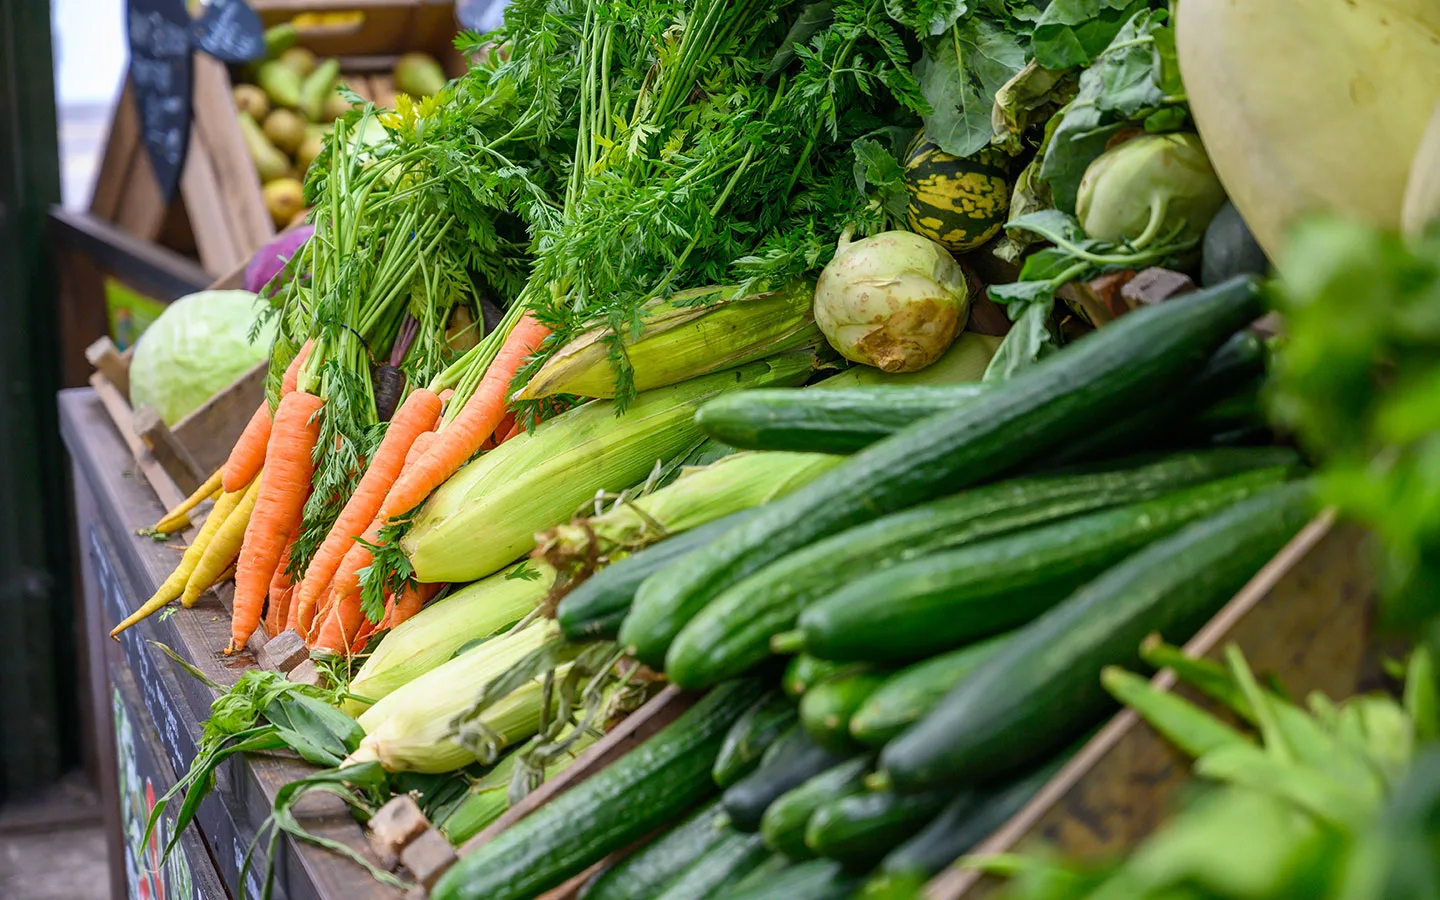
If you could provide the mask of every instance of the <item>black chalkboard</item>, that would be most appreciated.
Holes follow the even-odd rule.
[[[259,18],[240,0],[213,0],[201,17],[192,20],[184,0],[128,0],[127,28],[130,53],[130,76],[143,142],[149,154],[163,198],[171,198],[182,170],[188,146],[192,113],[192,50],[197,47],[226,62],[242,62],[260,57],[265,51],[263,32]]]
[[[208,54],[228,63],[244,63],[260,58],[265,52],[264,29],[259,17],[241,0],[212,0],[204,14],[192,23],[191,32],[196,46]]]

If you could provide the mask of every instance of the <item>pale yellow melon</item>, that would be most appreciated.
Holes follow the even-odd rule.
[[[1412,164],[1406,191],[1402,216],[1402,228],[1407,235],[1416,235],[1429,224],[1440,219],[1440,104],[1437,104],[1426,133]]]
[[[1236,205],[1271,258],[1279,260],[1287,226],[1307,212],[1330,211],[1388,228],[1398,228],[1412,162],[1440,96],[1440,0],[1185,0],[1178,4],[1177,33],[1181,71],[1197,125],[1216,170]]]

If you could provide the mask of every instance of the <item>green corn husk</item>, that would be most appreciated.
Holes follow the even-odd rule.
[[[879,385],[894,386],[924,386],[954,384],[981,380],[1003,338],[963,331],[942,357],[922,370],[906,373],[886,373],[879,369],[863,365],[855,365],[816,384],[816,388],[848,388]]]
[[[449,812],[436,826],[453,845],[459,846],[492,823],[512,806],[509,794],[518,759],[528,750],[528,745],[508,754],[468,788],[466,797]],[[586,748],[598,738],[594,733],[586,732],[563,754],[545,766],[543,779],[549,780],[572,764]]]
[[[686,470],[673,484],[633,500],[623,500],[602,514],[560,525],[541,535],[534,556],[563,572],[589,560],[608,560],[614,553],[635,551],[666,537],[739,511],[755,507],[804,486],[846,458],[831,454],[772,452],[746,452],[731,455],[705,466]]]
[[[704,287],[681,292],[666,300],[654,300],[644,309],[642,322],[634,335],[618,336],[631,369],[634,391],[648,391],[801,347],[820,345],[824,340],[812,317],[814,282],[798,282],[779,290],[725,299],[732,287]],[[617,395],[617,370],[611,357],[618,349],[616,332],[603,324],[584,332],[559,349],[517,394],[518,399],[536,399],[559,394],[611,399]]]
[[[346,764],[378,761],[389,772],[447,773],[475,762],[477,757],[456,740],[452,725],[455,718],[469,709],[484,686],[555,635],[555,629],[533,624],[498,639],[482,644],[441,665],[385,697],[357,719],[367,734]],[[494,735],[496,750],[526,740],[537,732],[541,721],[542,683],[538,678],[489,707],[480,716],[480,722]]]
[[[509,441],[458,471],[427,501],[401,545],[411,561],[417,578],[424,582],[472,581],[490,574],[534,549],[536,534],[567,520],[599,491],[619,491],[641,482],[660,460],[671,459],[701,440],[693,418],[696,408],[709,399],[735,389],[800,384],[814,371],[819,359],[812,351],[800,351],[641,393],[619,417],[614,401],[596,400],[569,411]]]
[[[349,695],[340,708],[354,717],[387,695],[446,662],[465,644],[499,634],[526,616],[541,603],[555,580],[555,571],[543,563],[530,563],[510,567],[472,584],[431,605],[386,634],[349,685]],[[517,574],[522,565],[527,571]]]

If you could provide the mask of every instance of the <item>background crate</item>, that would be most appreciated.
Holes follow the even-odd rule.
[[[196,53],[193,78],[193,119],[189,148],[176,196],[168,204],[163,200],[142,143],[128,79],[118,99],[89,212],[132,235],[195,258],[213,279],[243,265],[277,231],[262,201],[260,181],[241,138],[232,97],[233,73],[222,63],[204,53]],[[464,59],[452,47],[457,30],[453,2],[426,0],[250,0],[266,27],[309,13],[355,12],[357,20],[343,25],[302,29],[300,43],[322,57],[335,56],[341,60],[342,76],[360,94],[385,106],[394,101],[394,84],[389,72],[398,56],[408,51],[424,51],[438,58],[452,77],[465,71]]]

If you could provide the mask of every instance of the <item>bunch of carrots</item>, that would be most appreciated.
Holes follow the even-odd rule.
[[[468,354],[429,385],[412,389],[391,418],[356,487],[299,579],[291,582],[289,558],[311,487],[325,402],[321,395],[300,389],[300,376],[314,342],[307,342],[287,368],[274,414],[263,400],[219,471],[156,526],[155,531],[170,534],[188,525],[188,514],[205,499],[214,499],[213,508],[174,572],[147,602],[112,631],[112,638],[179,597],[188,609],[203,592],[233,576],[235,584],[229,654],[242,650],[263,620],[269,636],[287,629],[298,631],[312,649],[348,656],[360,650],[374,632],[397,625],[417,613],[442,585],[410,583],[387,595],[383,617],[372,623],[363,612],[360,574],[371,563],[385,523],[414,509],[473,456],[519,432],[507,405],[510,383],[526,358],[538,350],[550,331],[528,314],[520,315],[488,361]],[[483,364],[483,374],[458,409],[444,409],[456,392],[447,386],[477,370]]]

